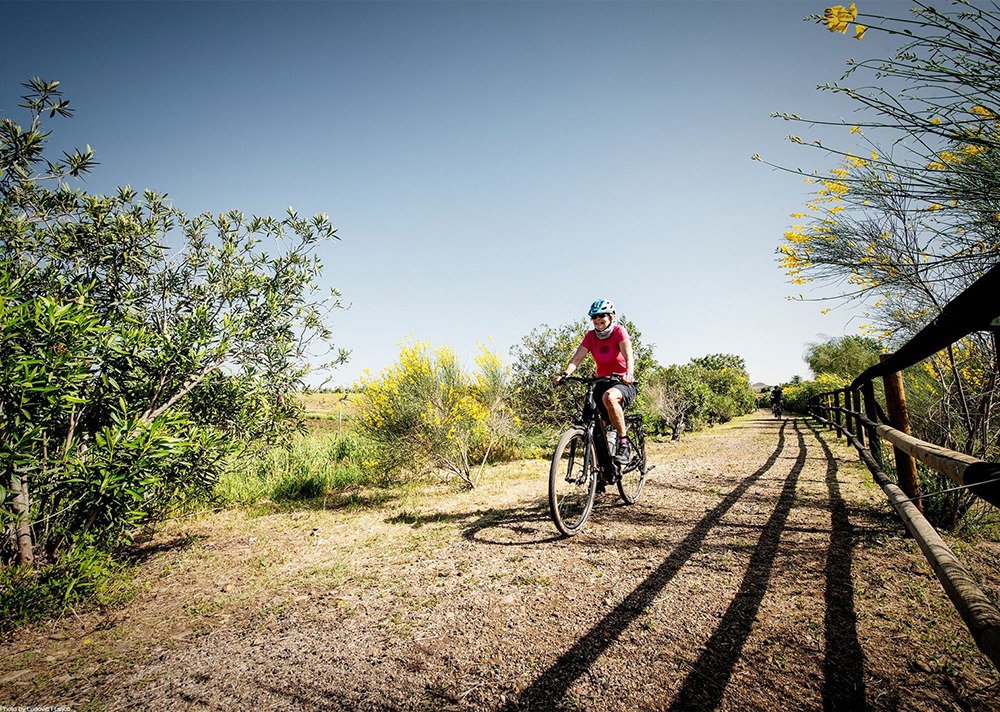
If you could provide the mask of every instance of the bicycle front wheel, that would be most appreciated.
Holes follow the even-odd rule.
[[[587,432],[579,428],[574,428],[563,434],[558,443],[552,458],[549,481],[549,502],[551,516],[558,530],[565,536],[572,536],[579,532],[592,510],[595,497],[597,481],[594,464],[594,447],[588,444]]]
[[[643,490],[646,477],[647,467],[644,432],[641,425],[637,424],[630,428],[627,435],[632,453],[632,460],[622,468],[622,474],[617,484],[620,496],[626,504],[634,504],[639,498]]]

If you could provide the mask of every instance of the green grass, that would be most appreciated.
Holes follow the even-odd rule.
[[[227,473],[216,485],[215,494],[223,503],[247,505],[265,501],[282,502],[315,499],[331,493],[362,486],[381,484],[381,477],[375,469],[371,447],[360,438],[349,432],[312,431],[297,437],[288,449],[276,448],[269,451],[245,468]]]
[[[127,564],[115,561],[108,553],[90,547],[79,547],[68,552],[57,561],[41,569],[28,565],[0,567],[0,634],[28,623],[56,615],[69,608],[102,607],[119,604],[130,599],[135,593],[131,567]]]

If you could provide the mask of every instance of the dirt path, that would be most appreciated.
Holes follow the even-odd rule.
[[[146,591],[120,610],[85,615],[15,635],[0,666],[0,704],[119,710],[203,709],[316,710],[514,710],[547,709],[636,710],[1000,710],[997,674],[975,647],[913,543],[908,540],[852,451],[802,420],[778,421],[756,414],[676,444],[654,444],[649,459],[657,464],[642,500],[632,508],[605,494],[582,535],[569,540],[557,539],[544,502],[547,463],[526,462],[495,469],[478,491],[460,494],[441,486],[401,494],[377,506],[359,499],[296,512],[230,512],[174,523],[149,546],[141,577]],[[961,554],[993,596],[1000,597],[997,547],[967,548]]]

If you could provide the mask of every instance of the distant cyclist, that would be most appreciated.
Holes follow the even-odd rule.
[[[772,410],[776,417],[779,417],[783,410],[783,392],[781,386],[775,386],[770,395],[770,399]]]
[[[634,375],[634,361],[631,337],[623,326],[614,323],[616,315],[615,305],[609,300],[599,299],[591,304],[588,314],[595,327],[587,333],[571,359],[563,374],[554,378],[555,383],[572,374],[585,358],[588,352],[594,357],[598,377],[619,376],[622,383],[599,384],[594,397],[603,403],[609,418],[618,435],[615,459],[621,463],[628,463],[631,456],[630,447],[626,438],[627,428],[623,410],[633,403],[637,394]]]

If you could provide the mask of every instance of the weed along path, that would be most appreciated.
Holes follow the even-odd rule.
[[[0,662],[0,706],[56,705],[97,710],[578,710],[998,710],[997,674],[976,648],[934,576],[849,448],[803,419],[778,421],[758,413],[675,443],[652,444],[649,459],[657,466],[639,503],[629,508],[609,493],[601,498],[583,533],[570,540],[558,538],[545,508],[547,463],[532,460],[494,468],[473,493],[436,485],[390,493],[363,493],[291,511],[230,511],[174,522],[141,550],[140,594],[118,610],[82,614],[13,635]],[[997,546],[964,546],[961,556],[995,598],[1000,580]]]

